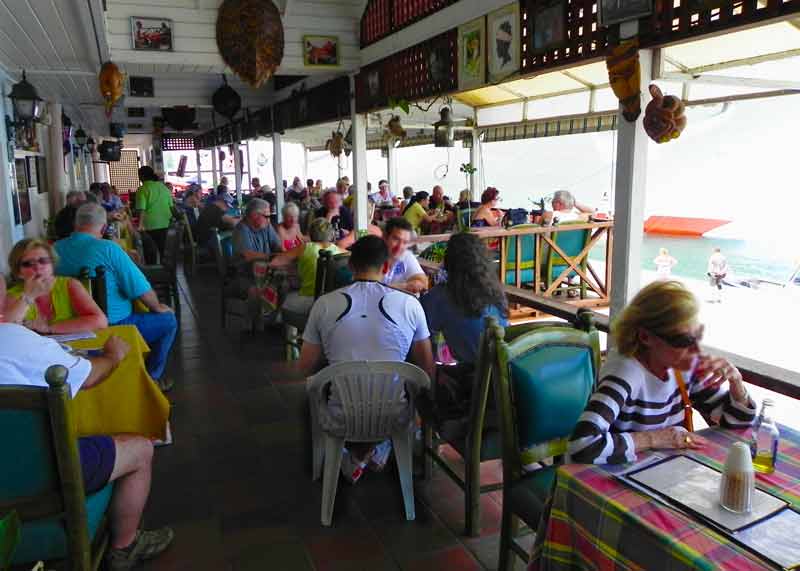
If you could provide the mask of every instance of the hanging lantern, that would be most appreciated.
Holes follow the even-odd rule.
[[[223,85],[215,91],[212,97],[212,104],[215,111],[231,121],[241,108],[241,97],[233,88],[229,86],[223,74]]]
[[[42,100],[39,96],[34,86],[27,81],[24,69],[22,75],[22,79],[17,83],[13,85],[9,97],[12,102],[15,117],[17,121],[23,124],[39,120],[43,110]]]
[[[87,143],[87,135],[85,131],[80,126],[74,134],[74,138],[77,145],[78,145],[82,150]]]
[[[195,109],[187,106],[174,106],[176,107],[162,108],[161,113],[166,123],[176,130],[181,131],[191,129],[195,127],[196,111]]]
[[[611,53],[606,59],[606,64],[609,76],[609,81],[613,92],[623,107],[623,117],[629,122],[635,122],[641,113],[641,103],[640,99],[641,91],[641,73],[638,50],[639,46],[638,37],[621,43],[612,49]]]
[[[282,60],[284,51],[284,35],[280,13],[271,0],[224,0],[219,9],[216,27],[216,38],[219,51],[226,64],[244,81],[255,88],[259,87],[272,76]]]
[[[451,115],[451,111],[449,107],[443,107],[440,111],[440,120],[434,123],[434,143],[435,147],[454,147],[455,142],[454,127],[454,123]]]
[[[112,62],[108,61],[103,64],[99,76],[99,84],[100,92],[105,102],[105,108],[106,116],[110,118],[113,106],[123,93],[123,75],[117,66]]]
[[[664,96],[659,87],[651,83],[649,90],[653,98],[647,105],[643,122],[645,131],[651,139],[660,144],[678,138],[687,125],[687,119],[684,113],[685,107],[680,98],[670,95]]]

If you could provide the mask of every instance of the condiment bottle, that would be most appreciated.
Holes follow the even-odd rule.
[[[779,432],[777,427],[770,416],[770,412],[773,405],[773,401],[766,397],[763,401],[761,410],[757,418],[753,428],[750,446],[753,465],[756,470],[762,473],[773,473],[777,459],[777,454],[779,438]]]

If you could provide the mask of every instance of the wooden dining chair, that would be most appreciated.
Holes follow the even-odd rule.
[[[352,283],[352,273],[349,268],[349,253],[335,254],[326,250],[320,250],[317,268],[315,286],[315,299],[338,288]]]
[[[48,387],[0,385],[0,434],[6,435],[0,446],[0,514],[16,511],[22,523],[20,538],[12,560],[12,569],[30,569],[33,562],[44,560],[48,569],[58,566],[74,571],[97,571],[108,543],[108,535],[105,515],[111,499],[113,485],[109,484],[89,496],[85,496],[69,387],[67,383],[68,370],[61,365],[48,367],[45,377]]]
[[[103,266],[96,266],[93,276],[88,266],[80,267],[78,279],[90,294],[104,314],[108,315],[108,302],[106,276],[106,268]]]
[[[496,348],[492,372],[498,405],[503,454],[503,492],[499,571],[510,571],[515,553],[527,562],[529,553],[516,541],[521,520],[531,531],[537,528],[554,485],[557,465],[563,461],[569,438],[594,389],[600,361],[599,336],[587,312],[580,312],[578,326],[564,325],[539,327],[526,331],[506,332],[494,323],[488,332]]]

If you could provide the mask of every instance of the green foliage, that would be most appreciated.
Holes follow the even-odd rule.
[[[447,242],[437,242],[425,249],[420,255],[422,258],[433,262],[442,263],[444,259],[447,248]]]
[[[478,171],[477,170],[476,166],[475,168],[471,163],[463,163],[460,167],[460,172],[464,173],[467,175],[471,175]]]
[[[399,108],[403,111],[408,115],[410,112],[410,102],[405,99],[395,99],[390,97],[388,100],[388,104],[391,109]]]
[[[11,511],[10,513],[0,520],[0,570],[4,570],[9,568],[16,547],[20,540],[21,528],[20,519],[15,511]]]

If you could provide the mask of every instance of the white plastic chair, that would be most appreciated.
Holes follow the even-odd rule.
[[[313,479],[319,479],[324,461],[324,469],[321,520],[324,526],[330,527],[342,458],[342,450],[345,442],[379,442],[391,437],[397,463],[407,520],[415,520],[413,483],[412,442],[415,425],[414,397],[422,390],[430,388],[430,379],[424,371],[410,363],[385,361],[372,362],[355,361],[331,365],[308,379],[307,388],[310,396],[312,428]],[[341,409],[328,403],[329,386],[335,387],[341,403]]]

